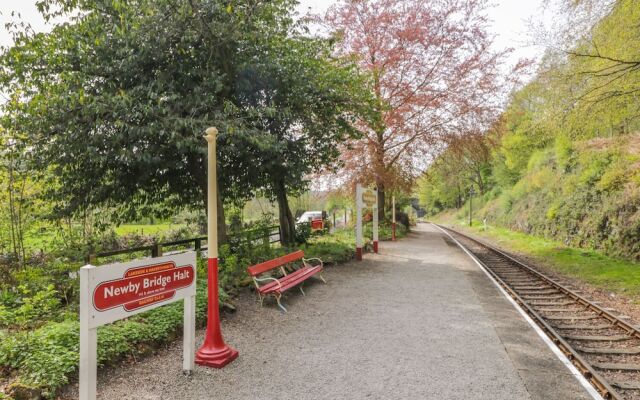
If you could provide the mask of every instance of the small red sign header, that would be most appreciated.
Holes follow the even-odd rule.
[[[103,311],[121,306],[127,311],[131,311],[170,299],[174,296],[176,290],[190,286],[194,282],[195,273],[193,265],[176,266],[174,261],[158,264],[133,268],[126,271],[123,278],[109,281],[103,282],[96,287],[93,294],[93,303],[96,310]]]

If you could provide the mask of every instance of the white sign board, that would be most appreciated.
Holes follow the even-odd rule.
[[[356,260],[362,261],[363,233],[362,211],[365,207],[371,209],[373,216],[373,242],[374,252],[378,253],[378,191],[362,187],[359,183],[356,187]]]
[[[196,273],[197,265],[195,251],[162,257],[145,259],[96,267],[91,265],[83,266],[80,271],[80,400],[94,400],[96,395],[97,361],[97,328],[102,325],[122,319],[167,304],[184,299],[184,350],[183,369],[188,371],[193,370],[195,346],[195,313]]]

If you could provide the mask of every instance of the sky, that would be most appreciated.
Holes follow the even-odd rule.
[[[542,0],[493,0],[495,6],[489,10],[489,17],[492,21],[491,30],[495,35],[495,49],[514,48],[510,61],[514,63],[521,58],[528,58],[537,59],[542,53],[543,49],[535,46],[527,46],[528,38],[527,21],[543,18]],[[10,36],[4,28],[5,23],[16,19],[12,12],[19,13],[22,19],[31,24],[36,31],[46,31],[50,29],[50,25],[46,25],[35,6],[36,0],[0,0],[0,46],[6,46],[11,45],[12,41]],[[313,12],[323,14],[336,0],[301,0],[298,10],[303,13],[309,10]]]

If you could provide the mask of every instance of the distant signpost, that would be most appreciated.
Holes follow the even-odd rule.
[[[366,188],[364,188],[359,183],[356,187],[356,259],[361,262],[362,258],[363,236],[362,215],[362,211],[365,207],[371,210],[373,215],[373,248],[375,253],[378,253],[378,191]]]
[[[195,332],[196,252],[190,252],[168,256],[139,260],[123,263],[117,263],[98,267],[91,265],[80,268],[80,368],[79,372],[80,400],[92,400],[96,398],[97,362],[97,327],[167,304],[184,299],[184,343],[183,370],[190,371],[194,368]]]

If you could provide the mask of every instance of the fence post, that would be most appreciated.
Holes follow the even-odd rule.
[[[162,255],[162,245],[158,243],[157,243],[153,245],[152,250],[152,257],[154,258],[163,256]]]
[[[88,253],[85,259],[86,264],[88,264],[95,265],[97,258],[95,251],[93,248],[90,248]]]
[[[194,249],[196,253],[197,258],[199,259],[201,256],[202,241],[200,238],[196,238],[195,241]]]

